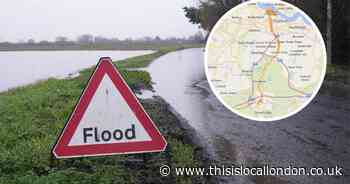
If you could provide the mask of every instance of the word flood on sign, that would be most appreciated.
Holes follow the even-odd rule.
[[[167,143],[149,116],[145,111],[112,62],[110,58],[101,58],[78,102],[56,143],[52,151],[56,158],[64,158],[81,157],[136,153],[155,152],[163,151],[166,147]]]
[[[127,129],[124,131],[120,129],[116,129],[112,131],[108,130],[99,130],[98,127],[90,128],[84,128],[83,131],[83,135],[84,143],[90,142],[87,140],[90,139],[94,142],[108,142],[112,139],[117,140],[121,140],[124,138],[127,140],[131,140],[136,139],[135,127],[132,123],[131,128]]]

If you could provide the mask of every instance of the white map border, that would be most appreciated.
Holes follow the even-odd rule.
[[[204,68],[205,66],[205,73],[210,87],[214,94],[223,105],[228,109],[238,115],[247,119],[257,121],[268,122],[281,120],[292,116],[296,114],[305,108],[315,97],[318,93],[323,83],[326,74],[327,62],[327,55],[325,43],[323,39],[322,35],[317,26],[314,22],[304,11],[297,7],[291,4],[284,1],[278,0],[249,0],[234,7],[224,14],[215,25],[212,30],[208,38],[208,42],[210,41],[212,36],[215,31],[222,23],[224,19],[222,18],[229,16],[236,10],[243,7],[248,5],[250,3],[256,3],[260,2],[267,3],[281,3],[294,8],[294,9],[302,14],[310,22],[312,27],[314,28],[318,35],[318,36],[322,42],[323,54],[324,68],[318,85],[312,93],[311,97],[298,108],[295,110],[283,116],[270,118],[259,118],[255,117],[247,116],[241,113],[228,105],[217,92],[214,85],[212,83],[211,78],[209,74],[208,67],[208,43],[206,44],[205,51],[204,61],[205,63]]]

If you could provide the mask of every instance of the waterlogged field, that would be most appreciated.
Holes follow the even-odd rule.
[[[168,146],[165,152],[159,153],[111,156],[105,157],[79,158],[58,160],[53,158],[51,154],[51,148],[69,116],[90,76],[92,69],[87,69],[81,72],[79,77],[71,79],[50,79],[31,85],[14,89],[0,94],[0,183],[8,184],[13,183],[118,183],[158,183],[163,182],[172,183],[176,182],[183,183],[189,183],[197,181],[204,181],[203,178],[197,177],[190,178],[160,177],[159,172],[159,167],[164,164],[172,166],[192,167],[202,165],[197,158],[197,149],[192,145],[186,143],[184,131],[178,125],[177,118],[167,110],[167,106],[164,102],[148,99],[140,101],[167,140]],[[143,67],[156,58],[166,53],[178,49],[174,48],[148,55],[124,60],[117,66],[130,87],[136,91],[142,88],[151,88],[151,78],[148,72],[142,71],[127,71],[125,67],[134,66]]]

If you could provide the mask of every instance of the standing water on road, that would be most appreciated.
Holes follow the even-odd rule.
[[[51,77],[64,77],[75,73],[82,69],[96,65],[100,57],[108,56],[112,58],[112,60],[119,60],[140,55],[152,53],[154,51],[16,51],[10,52],[0,52],[0,92],[19,86],[28,84]]]
[[[257,122],[244,119],[227,110],[212,94],[205,79],[203,55],[202,49],[189,49],[170,53],[154,61],[147,69],[151,74],[156,94],[164,98],[177,112],[181,114],[198,133],[211,156],[220,164],[233,165],[243,164],[245,166],[262,166],[267,165],[275,167],[304,167],[308,168],[315,167],[325,168],[339,166],[344,168],[343,173],[347,172],[345,167],[350,165],[350,132],[349,119],[350,103],[349,98],[331,96],[321,93],[301,112],[285,120],[273,122]],[[333,176],[287,176],[279,177],[275,176],[259,177],[225,177],[222,183],[276,183],[281,184],[290,183],[317,184],[340,183],[350,183],[349,176],[337,177]]]

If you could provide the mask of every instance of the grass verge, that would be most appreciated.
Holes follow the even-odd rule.
[[[350,88],[350,67],[346,66],[330,64],[327,67],[327,72],[324,83],[322,85],[320,92],[324,94],[328,94],[332,96],[343,98],[349,98],[350,96],[349,92]]]
[[[188,48],[197,48],[202,47],[204,46],[199,44],[197,45],[190,45],[178,46],[163,48],[160,49],[156,52],[151,54],[140,56],[135,57],[128,59],[119,61],[116,65],[120,68],[141,68],[146,67],[155,59],[163,55],[173,51],[180,50]]]
[[[332,64],[328,64],[327,66],[327,70],[326,79],[328,81],[334,81],[340,83],[342,83],[346,85],[350,85],[350,67],[348,66],[336,65]]]
[[[65,159],[57,160],[52,157],[50,152],[53,145],[86,84],[93,69],[86,69],[81,72],[79,77],[71,79],[50,79],[31,85],[14,89],[0,94],[0,183],[9,184],[33,183],[37,184],[42,183],[85,183],[175,183],[202,183],[206,180],[201,177],[176,177],[172,175],[168,177],[161,177],[159,173],[159,166],[166,164],[172,166],[189,166],[193,167],[201,165],[200,159],[196,158],[196,146],[186,143],[184,137],[186,132],[178,126],[178,119],[167,109],[167,105],[154,99],[140,100],[144,107],[168,141],[168,146],[165,152],[100,157]],[[139,59],[131,58],[123,61],[123,66],[118,66],[122,74],[131,88],[135,90],[141,86],[145,88],[151,88],[151,76],[145,71],[125,71],[126,66],[141,66],[137,61],[142,61],[142,66],[154,60],[155,56],[144,56],[148,59]],[[168,52],[158,51],[157,57]],[[126,64],[130,61],[134,64]]]

